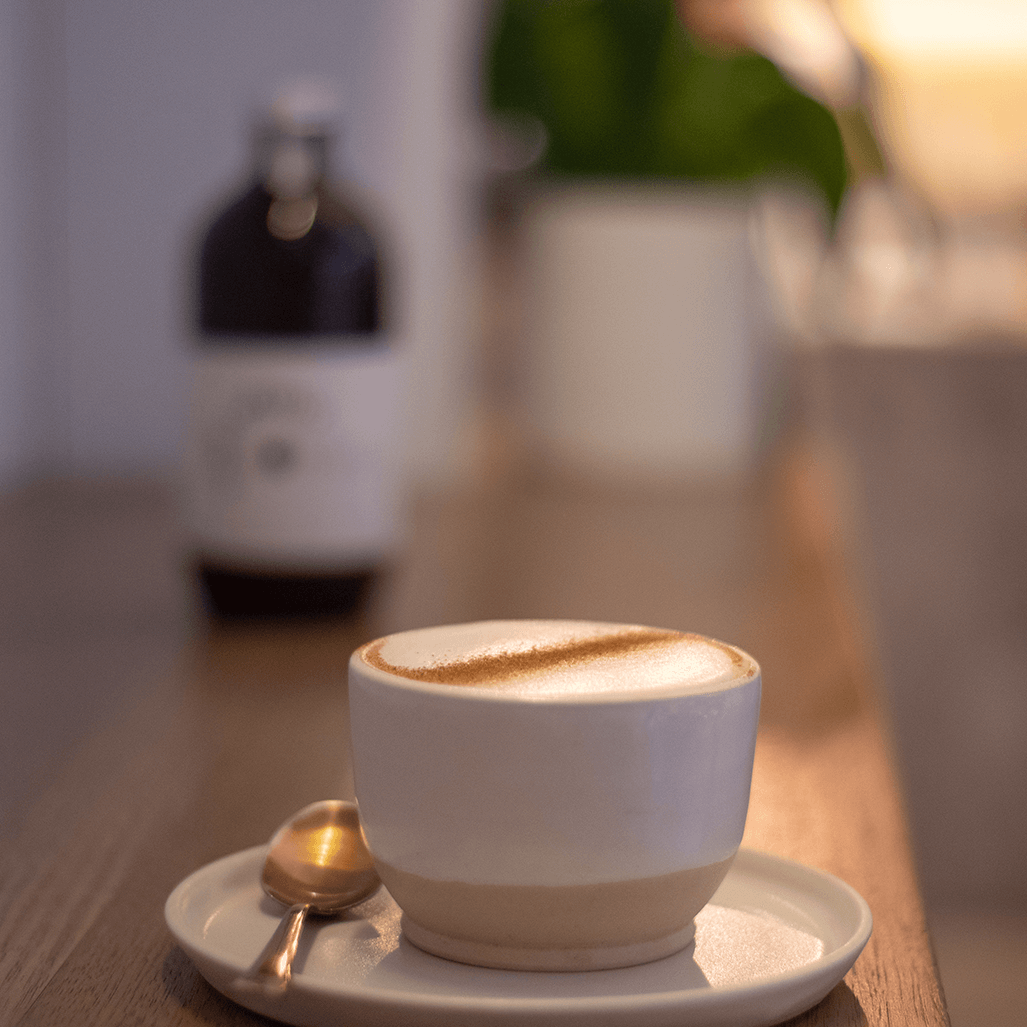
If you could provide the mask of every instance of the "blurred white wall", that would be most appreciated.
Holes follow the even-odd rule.
[[[21,321],[20,298],[13,280],[16,270],[13,249],[9,244],[0,247],[0,479],[10,476],[20,457],[23,414],[18,384],[24,376],[21,364],[21,350],[15,339]],[[18,173],[13,144],[18,135],[13,99],[17,92],[15,29],[17,12],[9,5],[0,5],[0,96],[8,100],[0,105],[0,239],[10,239],[16,232],[16,216],[7,198],[15,192]]]
[[[192,234],[211,206],[246,174],[249,115],[280,80],[303,72],[336,76],[347,96],[347,130],[338,155],[361,186],[376,194],[400,256],[397,314],[418,382],[410,459],[416,477],[432,479],[452,473],[473,399],[465,261],[473,232],[465,187],[473,173],[467,143],[473,120],[475,52],[481,5],[468,0],[234,0],[139,4],[129,0],[8,0],[0,14],[0,488],[42,473],[81,475],[163,472],[176,465],[188,391],[184,262]]]
[[[15,0],[0,5],[0,484],[13,480],[28,467],[41,463],[48,427],[41,390],[52,377],[48,370],[53,332],[45,322],[59,319],[59,303],[41,283],[44,278],[55,286],[64,279],[61,263],[53,257],[56,220],[43,197],[62,192],[62,128],[60,74],[56,57],[60,33],[55,24],[55,5],[48,1]]]

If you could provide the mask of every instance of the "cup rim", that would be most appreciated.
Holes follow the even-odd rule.
[[[704,636],[714,643],[739,655],[743,662],[737,673],[721,681],[695,686],[684,683],[680,686],[672,685],[640,694],[638,689],[614,689],[597,692],[571,692],[562,694],[528,693],[497,689],[486,684],[464,684],[456,685],[422,680],[387,671],[363,660],[362,652],[399,631],[367,641],[352,652],[349,661],[349,670],[397,691],[434,696],[451,700],[520,705],[527,703],[551,706],[600,706],[618,704],[650,704],[668,700],[712,695],[734,690],[761,679],[761,667],[749,653],[737,646]]]

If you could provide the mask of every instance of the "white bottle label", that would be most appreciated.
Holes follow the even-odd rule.
[[[401,373],[397,355],[388,346],[300,341],[295,345],[269,345],[256,341],[204,348],[197,354],[185,458],[187,515],[196,547],[210,557],[249,568],[290,570],[357,569],[374,565],[395,548],[400,534],[399,427],[402,408]]]

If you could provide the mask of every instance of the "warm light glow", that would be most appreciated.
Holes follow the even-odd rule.
[[[1021,59],[1027,51],[1027,5],[1021,0],[930,0],[929,4],[921,0],[838,0],[835,7],[846,26],[860,44],[876,52],[962,59],[976,57],[1012,57]]]
[[[915,185],[939,211],[955,216],[1027,207],[1027,82],[1027,5],[1021,0],[934,0],[929,4],[908,0],[840,0],[835,6],[843,23],[874,71],[873,107],[886,150],[896,170]]]

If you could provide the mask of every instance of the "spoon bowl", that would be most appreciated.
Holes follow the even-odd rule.
[[[342,800],[323,800],[305,807],[279,827],[271,839],[261,878],[262,887],[267,894],[290,908],[251,972],[251,979],[269,994],[284,994],[291,978],[291,969],[304,921],[308,914],[335,915],[369,897],[381,884],[364,840],[356,805]]]

